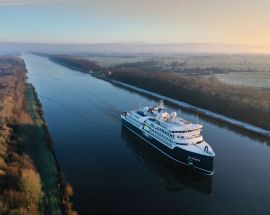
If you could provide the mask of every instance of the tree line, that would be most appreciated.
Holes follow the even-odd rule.
[[[267,129],[270,129],[270,91],[265,89],[260,89],[253,87],[247,87],[224,84],[213,78],[206,78],[202,76],[185,76],[170,72],[151,72],[151,73],[143,71],[124,71],[117,69],[111,69],[108,77],[151,91],[155,92],[159,94],[183,101],[198,107],[203,108],[236,119]]]
[[[26,154],[20,152],[20,141],[18,136],[16,136],[16,124],[27,123],[31,123],[31,119],[27,112],[27,109],[24,100],[24,83],[26,78],[25,74],[26,72],[24,62],[18,58],[10,57],[0,58],[0,139],[0,214],[38,214],[38,205],[43,195],[40,177],[30,157]]]
[[[79,70],[83,72],[98,71],[100,71],[101,67],[94,61],[89,61],[91,60],[77,58],[73,56],[65,55],[53,55],[55,56],[51,56],[49,59],[53,61],[68,67],[70,68]]]

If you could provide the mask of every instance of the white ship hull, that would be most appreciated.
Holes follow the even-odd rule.
[[[127,120],[125,114],[121,114],[122,120],[122,124],[128,129],[132,132],[137,135],[161,153],[170,159],[174,161],[180,165],[183,165],[191,167],[209,175],[213,175],[214,171],[213,166],[214,156],[204,155],[206,154],[201,154],[186,150],[180,147],[175,147],[172,149],[165,144],[163,143],[153,136],[148,132],[136,126]]]

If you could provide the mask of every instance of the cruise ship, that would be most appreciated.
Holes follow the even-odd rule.
[[[148,143],[160,152],[180,165],[188,166],[198,170],[203,173],[213,175],[214,173],[213,163],[215,154],[210,145],[204,141],[201,132],[203,126],[199,124],[193,124],[177,116],[177,112],[168,113],[165,109],[164,102],[161,101],[152,107],[147,107],[141,108],[127,112],[123,112],[121,115],[123,125]]]

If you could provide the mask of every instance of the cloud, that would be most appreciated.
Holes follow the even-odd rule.
[[[0,0],[0,6],[5,6],[22,5],[37,5],[44,4],[57,3],[61,3],[69,1],[67,0]]]

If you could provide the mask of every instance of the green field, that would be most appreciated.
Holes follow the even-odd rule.
[[[49,146],[48,137],[48,133],[46,132],[45,125],[44,121],[40,113],[40,106],[35,96],[33,87],[30,85],[26,85],[25,96],[30,116],[31,116],[35,125],[23,128],[25,133],[26,138],[25,142],[27,143],[26,149],[25,149],[33,160],[36,167],[41,177],[44,196],[43,200],[40,204],[40,214],[45,214],[62,215],[62,209],[60,203],[61,196],[60,193],[60,189],[58,173],[59,173],[53,153]]]
[[[218,68],[232,70],[248,70],[253,72],[256,71],[270,71],[270,55],[264,55],[240,54],[236,55],[224,54],[183,54],[181,55],[174,55],[161,57],[158,59],[162,59],[169,63],[175,61],[182,63],[181,67],[188,68]]]
[[[222,82],[229,84],[235,85],[246,86],[250,86],[262,88],[270,88],[270,72],[254,72],[256,73],[250,72],[232,72],[234,73],[220,74],[215,74],[214,77],[215,77]]]

